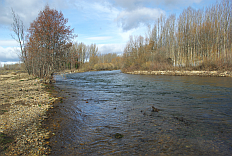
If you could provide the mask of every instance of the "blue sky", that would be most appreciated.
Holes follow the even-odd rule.
[[[39,11],[43,10],[47,3],[50,7],[62,12],[65,18],[69,19],[68,25],[74,28],[74,33],[79,36],[74,40],[77,42],[83,42],[86,44],[96,43],[100,53],[108,53],[112,52],[117,53],[122,53],[125,45],[128,40],[130,35],[144,35],[147,31],[147,26],[148,24],[152,25],[158,17],[162,14],[166,15],[175,14],[178,16],[183,10],[189,6],[198,9],[209,6],[216,3],[216,0],[0,0],[0,62],[18,62],[19,58],[17,53],[19,52],[18,43],[12,39],[11,34],[14,34],[11,30],[12,18],[11,8],[13,8],[16,14],[18,14],[21,19],[24,23],[25,27],[28,28],[30,24],[38,15]]]

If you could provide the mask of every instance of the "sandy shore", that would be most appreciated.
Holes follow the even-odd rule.
[[[41,122],[47,118],[45,115],[49,108],[53,108],[53,103],[59,98],[54,98],[45,88],[49,87],[42,83],[42,80],[34,78],[25,73],[18,74],[14,73],[4,75],[0,75],[0,155],[41,155],[48,154],[50,150],[49,141],[50,137],[55,134],[53,134],[49,131],[41,127]]]
[[[132,72],[126,72],[127,74],[131,74],[148,75],[161,75],[178,76],[206,76],[223,77],[232,77],[232,72],[228,71],[222,71],[224,72],[216,71],[134,71]]]

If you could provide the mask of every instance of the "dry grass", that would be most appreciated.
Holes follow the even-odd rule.
[[[151,61],[141,64],[133,64],[128,68],[124,68],[123,70],[124,72],[139,71],[137,70],[146,71],[218,71],[222,72],[227,71],[232,71],[232,63],[229,61],[220,60],[216,61],[208,61],[206,60],[201,64],[197,66],[187,66],[177,67],[179,66],[174,67],[171,63],[167,61],[157,62],[149,62]]]

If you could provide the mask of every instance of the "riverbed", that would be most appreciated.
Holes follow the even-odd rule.
[[[116,71],[100,71],[59,75],[54,76],[56,81],[55,86],[64,98],[51,110],[47,126],[54,132],[54,136],[49,140],[52,151],[50,155],[232,155],[232,79],[228,77],[169,76],[139,75],[125,74],[118,70]],[[158,111],[153,111],[152,106],[158,109]],[[115,134],[120,134],[120,138],[115,137]]]

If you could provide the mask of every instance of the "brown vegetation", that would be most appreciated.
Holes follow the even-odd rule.
[[[24,73],[28,71],[25,70],[25,66],[24,63],[18,63],[14,64],[6,64],[2,67],[0,67],[0,75],[14,72],[20,73]]]
[[[73,60],[77,59],[77,57],[71,53],[69,53],[69,49],[72,44],[70,40],[76,36],[73,33],[73,29],[66,25],[68,20],[64,18],[62,12],[59,12],[46,6],[44,10],[40,12],[36,20],[32,22],[29,29],[28,28],[28,33],[25,40],[24,28],[23,24],[19,19],[13,12],[14,18],[14,22],[12,26],[14,31],[16,35],[16,39],[19,43],[21,48],[21,58],[22,62],[24,62],[26,69],[28,73],[41,78],[46,78],[50,77],[55,72],[64,69],[69,61]]]
[[[112,53],[106,54],[99,54],[98,49],[99,48],[95,45],[97,44],[86,45],[83,43],[74,43],[70,49],[71,49],[71,53],[72,53],[78,56],[78,61],[77,66],[73,66],[75,65],[72,63],[70,65],[70,69],[77,69],[77,68],[81,71],[102,70],[108,70],[119,69],[119,56],[118,58],[117,54],[110,54]]]
[[[186,9],[180,14],[178,18],[174,15],[170,15],[169,17],[161,16],[155,23],[152,29],[149,28],[148,34],[146,37],[140,36],[131,36],[124,50],[123,58],[124,60],[124,71],[143,70],[176,70],[174,69],[183,70],[227,70],[232,71],[232,61],[232,18],[231,14],[232,4],[230,0],[222,0],[221,2],[207,8],[196,10],[190,7]]]
[[[94,65],[94,70],[99,70],[97,71],[102,70],[110,70],[114,69],[114,65],[111,63],[99,63]]]
[[[24,65],[29,75],[47,79],[51,79],[53,74],[57,72],[63,71],[68,69],[72,71],[78,69],[82,71],[97,70],[109,70],[118,69],[122,67],[121,58],[114,54],[108,54],[100,55],[98,52],[98,48],[96,44],[86,45],[83,43],[72,43],[70,40],[77,36],[73,34],[73,29],[66,25],[68,20],[64,18],[62,13],[54,9],[50,9],[47,5],[44,10],[40,11],[38,17],[31,23],[30,27],[27,32],[27,35],[22,21],[19,18],[12,9],[13,21],[12,28],[16,36],[12,36],[19,44],[21,49],[20,58]]]

